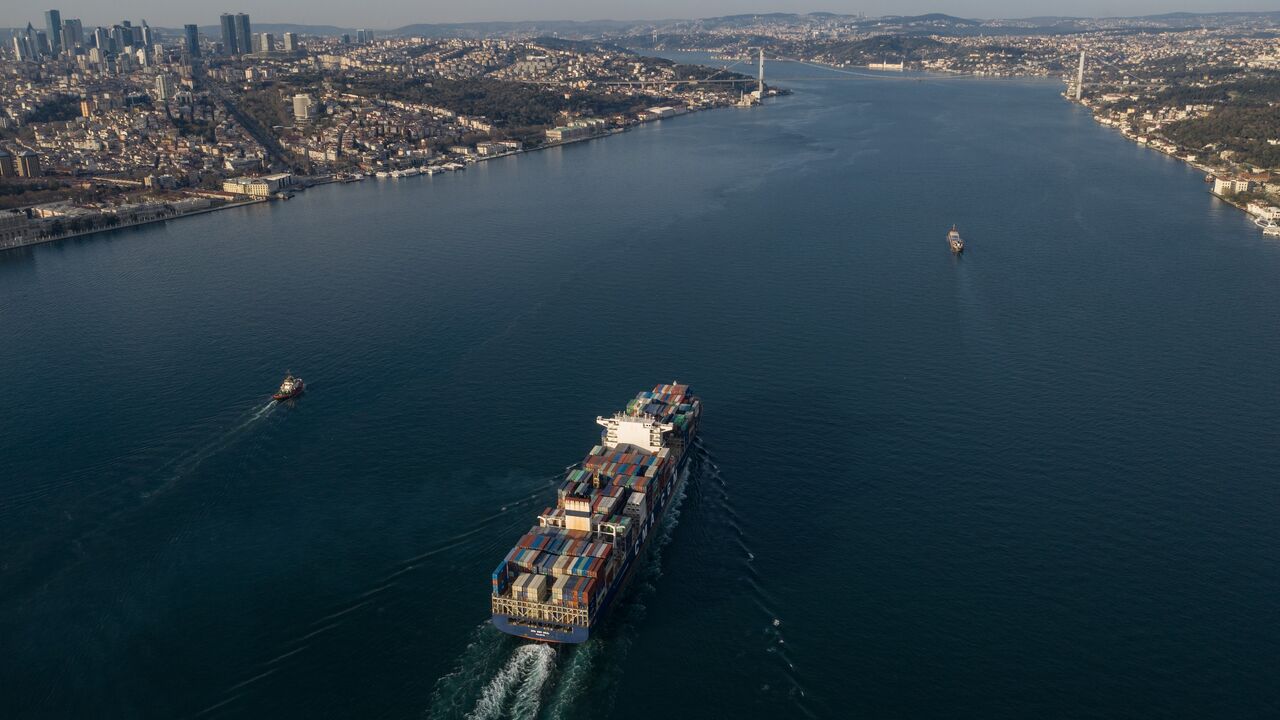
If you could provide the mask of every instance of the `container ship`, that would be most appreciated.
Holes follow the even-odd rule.
[[[601,439],[580,464],[571,466],[557,493],[557,503],[537,516],[537,523],[516,544],[492,573],[491,602],[492,624],[503,632],[536,641],[575,644],[586,641],[616,603],[678,491],[700,418],[701,404],[686,385],[672,383],[639,393],[622,411],[595,421],[604,428]]]

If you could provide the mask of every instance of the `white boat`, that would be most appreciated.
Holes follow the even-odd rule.
[[[947,238],[952,252],[958,254],[963,252],[964,248],[964,242],[959,233],[957,227],[954,225],[948,233]]]

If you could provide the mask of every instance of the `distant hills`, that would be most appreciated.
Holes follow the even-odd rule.
[[[744,28],[761,24],[797,25],[837,22],[874,32],[962,34],[1056,33],[1137,27],[1178,29],[1236,24],[1253,19],[1280,22],[1280,11],[1249,12],[1171,13],[1131,17],[1090,18],[1066,16],[1043,16],[1007,19],[970,19],[939,13],[874,17],[818,12],[805,14],[789,13],[740,14],[696,19],[662,19],[638,21],[590,20],[509,21],[411,24],[392,29],[371,28],[380,36],[458,37],[469,38],[509,36],[529,37],[548,36],[582,39],[612,38],[649,33],[674,34]],[[323,25],[254,22],[253,29],[258,32],[285,33],[318,36],[354,35],[357,28]],[[220,36],[219,25],[203,25],[199,30],[209,38]],[[178,34],[182,29],[156,27],[161,33]],[[0,38],[7,39],[11,31],[0,28]]]

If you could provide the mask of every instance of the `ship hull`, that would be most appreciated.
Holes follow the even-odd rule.
[[[581,644],[589,639],[593,630],[601,625],[612,610],[614,603],[620,599],[649,549],[650,545],[662,522],[669,507],[682,490],[687,476],[686,470],[692,453],[692,444],[697,432],[696,423],[688,436],[687,443],[674,471],[674,479],[652,516],[653,521],[642,530],[645,534],[638,548],[627,560],[617,578],[607,591],[599,607],[593,614],[591,627],[533,623],[501,614],[492,614],[491,623],[502,632],[533,641],[560,644]]]

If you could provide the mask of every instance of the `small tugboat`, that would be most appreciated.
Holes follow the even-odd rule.
[[[964,249],[964,242],[959,233],[955,225],[953,225],[947,236],[948,242],[953,253],[962,253]]]
[[[289,372],[280,386],[279,390],[273,395],[273,399],[279,401],[294,398],[301,394],[305,388],[305,382],[300,378],[296,378]]]

